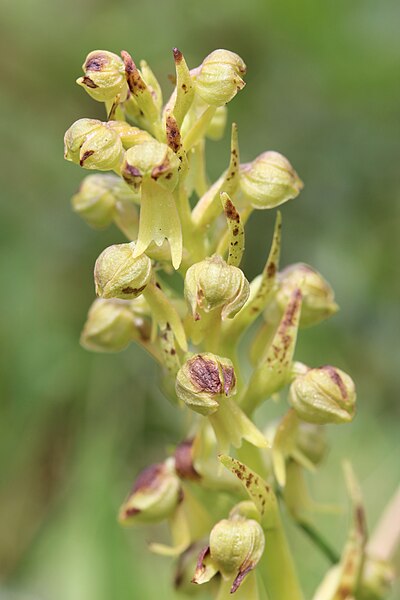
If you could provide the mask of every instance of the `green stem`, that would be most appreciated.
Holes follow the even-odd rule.
[[[279,514],[276,514],[277,520],[274,528],[266,531],[266,549],[261,560],[258,568],[262,576],[268,594],[269,600],[304,600],[297,576],[291,552],[289,547],[287,541]]]
[[[262,525],[265,532],[266,546],[264,553],[257,568],[262,577],[270,600],[304,600],[294,563],[282,523],[277,498],[271,486],[267,484],[259,474],[240,461],[229,456],[222,455],[218,458],[223,465],[239,478],[244,488],[260,512]]]
[[[205,133],[209,124],[214,116],[216,109],[217,108],[213,106],[209,106],[195,123],[186,135],[183,141],[183,145],[186,151],[187,152],[201,140]]]
[[[198,196],[201,197],[205,194],[208,189],[208,185],[206,173],[205,156],[205,143],[203,139],[192,149],[191,166],[194,171],[193,181],[195,190]]]
[[[319,549],[322,553],[332,564],[337,564],[340,560],[340,556],[335,549],[331,547],[329,543],[324,539],[318,530],[314,528],[311,524],[305,521],[296,521],[296,524],[308,537]]]
[[[220,339],[221,327],[221,309],[214,309],[208,313],[207,325],[206,334],[206,343],[207,351],[215,354],[219,354]]]

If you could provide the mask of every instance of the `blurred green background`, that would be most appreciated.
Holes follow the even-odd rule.
[[[79,333],[93,296],[92,267],[102,248],[123,239],[115,228],[101,233],[89,230],[70,208],[70,198],[85,173],[63,159],[62,136],[71,123],[82,116],[103,118],[102,108],[73,83],[88,52],[94,49],[126,50],[150,63],[168,95],[172,87],[166,75],[173,72],[171,48],[178,45],[193,68],[214,48],[225,47],[241,54],[248,66],[247,85],[230,106],[230,120],[238,121],[243,161],[269,148],[287,155],[306,184],[299,199],[284,206],[283,264],[305,260],[322,272],[335,288],[341,311],[330,321],[301,334],[296,358],[315,365],[332,363],[352,373],[359,390],[359,414],[353,425],[329,430],[333,448],[325,466],[311,485],[316,499],[346,504],[340,461],[349,455],[362,482],[371,530],[399,481],[399,300],[400,84],[399,1],[366,0],[204,0],[195,3],[188,0],[1,0],[0,70],[2,87],[0,99],[1,164],[3,168],[1,220],[1,254],[3,363],[1,367],[0,476],[0,599],[119,600],[170,598],[171,561],[148,555],[146,542],[158,534],[151,530],[120,530],[115,515],[139,468],[162,458],[168,445],[179,441],[183,431],[174,411],[158,392],[156,369],[148,355],[134,347],[119,355],[92,355],[79,347]],[[244,269],[250,279],[262,268],[271,236],[273,215],[264,211],[250,222]],[[308,599],[328,565],[298,531],[289,530]],[[320,527],[338,549],[344,541],[347,521],[346,513],[319,517]],[[209,144],[209,176],[215,179],[228,162],[228,140]]]

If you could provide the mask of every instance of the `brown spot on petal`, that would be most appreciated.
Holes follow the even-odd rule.
[[[142,511],[139,509],[135,508],[131,507],[133,508],[127,508],[123,510],[123,519],[128,519],[126,518],[132,517],[140,513]]]
[[[125,164],[123,168],[122,175],[124,179],[128,184],[132,184],[136,188],[140,186],[142,175],[140,171],[135,167],[131,165],[127,164]]]
[[[108,56],[102,53],[96,53],[94,56],[90,57],[87,61],[84,66],[84,70],[87,71],[101,71],[106,64],[108,63]]]
[[[252,570],[253,570],[255,565],[251,565],[246,567],[243,571],[239,571],[238,575],[237,576],[233,582],[230,592],[231,594],[235,593],[241,584],[248,573]]]
[[[269,263],[268,262],[267,271],[267,277],[270,278],[274,277],[275,274],[277,269],[276,266],[277,265],[273,262]]]
[[[167,156],[166,156],[164,160],[161,164],[154,167],[151,173],[151,177],[156,181],[167,172],[170,166],[170,162]]]
[[[358,531],[362,537],[366,537],[367,533],[365,514],[364,510],[362,506],[357,506],[355,512],[355,517]]]
[[[165,467],[163,463],[156,463],[144,469],[138,476],[135,481],[130,494],[133,494],[139,490],[149,489],[157,487],[159,478],[164,473]]]
[[[82,79],[82,83],[88,87],[93,89],[98,88],[98,86],[90,77],[86,76],[85,75]]]
[[[121,54],[125,67],[125,72],[128,86],[133,95],[137,95],[145,90],[147,86],[143,80],[140,73],[135,64],[132,58],[128,52],[122,50]]]
[[[198,557],[195,574],[192,580],[192,583],[197,583],[197,578],[205,572],[206,566],[204,563],[204,559],[210,554],[210,546],[206,546],[206,547],[202,549]]]
[[[87,159],[88,158],[94,154],[96,152],[93,150],[87,150],[89,151],[85,151],[81,158],[79,162],[80,166],[82,167],[84,163]]]
[[[325,366],[321,368],[329,375],[329,376],[333,382],[339,389],[343,399],[347,399],[348,395],[345,385],[337,370],[334,367],[330,366]]]
[[[224,392],[226,396],[229,396],[235,385],[236,381],[235,375],[233,367],[226,367],[222,366],[222,369],[224,381]]]
[[[175,453],[175,469],[179,477],[183,479],[198,480],[200,476],[195,469],[193,465],[193,458],[192,454],[193,444],[193,439],[189,439],[184,441],[176,448]]]
[[[174,60],[176,63],[180,63],[181,62],[183,58],[183,54],[182,53],[177,47],[173,48],[173,52]]]
[[[222,383],[221,383],[218,365],[214,362],[209,360],[205,360],[202,356],[198,355],[188,362],[190,377],[194,385],[198,387],[200,391],[208,392],[212,394],[221,394],[222,390]]]
[[[181,137],[179,129],[175,118],[172,114],[168,114],[166,120],[166,124],[167,144],[175,153],[178,152],[182,145],[181,142]]]
[[[298,309],[302,296],[300,289],[296,289],[293,294],[290,302],[288,306],[286,311],[284,320],[282,324],[285,329],[293,325],[294,317]]]
[[[139,294],[144,290],[146,286],[143,286],[139,288],[133,288],[129,286],[127,286],[121,289],[122,293],[127,294]]]
[[[233,204],[229,198],[228,198],[225,203],[224,210],[226,216],[229,220],[234,221],[237,223],[241,222],[240,221],[240,216],[238,212]]]

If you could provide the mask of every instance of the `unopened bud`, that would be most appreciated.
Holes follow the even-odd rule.
[[[355,413],[356,392],[354,383],[350,376],[338,369],[330,366],[310,369],[307,373],[296,378],[290,386],[289,401],[300,418],[307,422],[321,424],[350,422],[353,418]]]
[[[198,307],[207,313],[220,307],[222,318],[231,318],[241,309],[249,297],[250,287],[248,282],[240,268],[227,264],[219,255],[215,255],[191,266],[186,273],[185,282],[185,297],[192,311],[193,316],[196,316]]]
[[[228,359],[209,353],[198,354],[187,360],[177,373],[176,384],[176,394],[189,408],[202,415],[208,417],[213,428],[219,449],[223,453],[229,452],[230,445],[240,447],[243,439],[258,447],[264,448],[268,447],[268,443],[263,435],[238,406],[232,397],[236,392],[236,378],[232,362]]]
[[[95,119],[80,119],[73,124],[67,131],[64,137],[64,155],[66,159],[88,169],[94,169],[102,171],[106,171],[116,169],[121,163],[124,151],[120,137],[113,129],[107,126],[107,124]]]
[[[133,147],[126,152],[124,161],[122,166],[121,173],[127,183],[137,189],[141,185],[143,178],[150,178],[167,189],[172,191],[176,186],[178,179],[178,169],[180,164],[179,160],[172,150],[165,144],[155,141],[149,141]]]
[[[253,208],[258,209],[270,209],[278,206],[291,199],[297,197],[304,185],[290,163],[285,157],[277,152],[269,151],[260,155],[250,163],[241,166],[240,179],[241,190]]]
[[[210,556],[212,561],[217,565],[222,576],[227,579],[234,577],[231,593],[233,593],[240,585],[248,573],[256,567],[264,551],[265,543],[265,539],[263,530],[260,524],[256,520],[237,517],[222,520],[215,525],[210,534]]]
[[[203,415],[208,416],[217,411],[219,407],[219,400],[225,397],[229,397],[236,393],[236,379],[232,363],[229,359],[220,357],[210,353],[198,354],[187,360],[178,372],[176,382],[176,391],[178,398],[182,400],[189,408]]]
[[[144,253],[134,258],[135,242],[113,245],[105,249],[98,258],[95,265],[94,274],[96,290],[96,294],[103,298],[110,298],[133,299],[140,295],[146,287],[150,280],[151,276],[151,261]]]
[[[124,350],[134,338],[134,318],[132,313],[123,301],[96,299],[92,305],[89,311],[87,319],[82,332],[80,342],[83,347],[89,350],[99,352],[118,352]]]
[[[100,50],[96,50],[89,53],[82,67],[84,76],[77,79],[77,83],[83,87],[94,100],[103,102],[112,100],[119,94],[124,101],[128,92],[128,87],[125,75],[125,68],[122,59],[114,53]]]
[[[300,323],[300,327],[306,327],[314,325],[329,317],[337,312],[338,306],[334,300],[334,291],[326,280],[314,269],[308,265],[303,263],[297,263],[288,267],[281,272],[278,277],[278,288],[276,300],[280,308],[283,309],[287,302],[293,290],[298,287],[301,290],[303,299]]]
[[[220,49],[214,51],[205,58],[195,77],[195,87],[198,94],[207,104],[219,107],[229,102],[245,85],[245,83],[242,78],[246,72],[246,66],[242,59],[236,54],[227,50]]]
[[[130,494],[122,506],[119,513],[119,521],[123,524],[132,524],[137,522],[148,523],[153,523],[158,522],[172,515],[182,498],[182,492],[179,480],[175,473],[173,466],[173,461],[168,460],[163,463],[154,464],[142,471],[137,478]]]
[[[107,227],[113,221],[115,213],[115,205],[118,200],[134,200],[134,195],[127,185],[118,177],[112,174],[95,174],[86,176],[83,180],[77,193],[73,196],[72,201],[73,210],[77,213],[91,226],[97,228]]]

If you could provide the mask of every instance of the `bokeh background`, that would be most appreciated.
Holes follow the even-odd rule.
[[[222,46],[240,53],[248,65],[247,88],[230,104],[230,119],[239,122],[242,158],[247,161],[268,148],[287,154],[306,185],[299,199],[284,206],[283,264],[304,260],[319,269],[334,286],[341,311],[332,320],[301,334],[296,357],[312,365],[332,363],[352,373],[359,390],[359,414],[353,425],[329,430],[333,450],[320,474],[311,484],[316,499],[346,506],[340,460],[350,456],[361,481],[371,530],[399,481],[399,302],[400,84],[399,1],[366,0],[201,0],[2,0],[0,8],[0,150],[3,173],[1,188],[1,326],[2,340],[0,444],[0,599],[5,600],[118,600],[176,598],[170,590],[171,561],[148,555],[146,545],[154,532],[146,529],[122,530],[116,523],[116,512],[139,468],[163,457],[168,446],[179,441],[182,429],[174,411],[158,392],[156,367],[145,353],[134,347],[119,355],[91,355],[78,346],[79,334],[93,296],[92,268],[95,258],[106,245],[124,240],[115,228],[100,233],[89,229],[70,209],[70,198],[85,173],[63,159],[62,134],[78,117],[103,117],[101,107],[74,84],[85,56],[91,49],[126,50],[150,63],[168,95],[172,87],[166,75],[173,73],[172,46],[179,46],[191,66],[196,66],[209,51]],[[271,235],[273,215],[264,211],[250,221],[244,269],[250,279],[262,268]],[[308,599],[328,565],[300,532],[289,529]],[[320,527],[338,549],[344,541],[347,524],[347,513],[318,516]],[[218,176],[228,160],[228,140],[209,144],[209,178]]]

